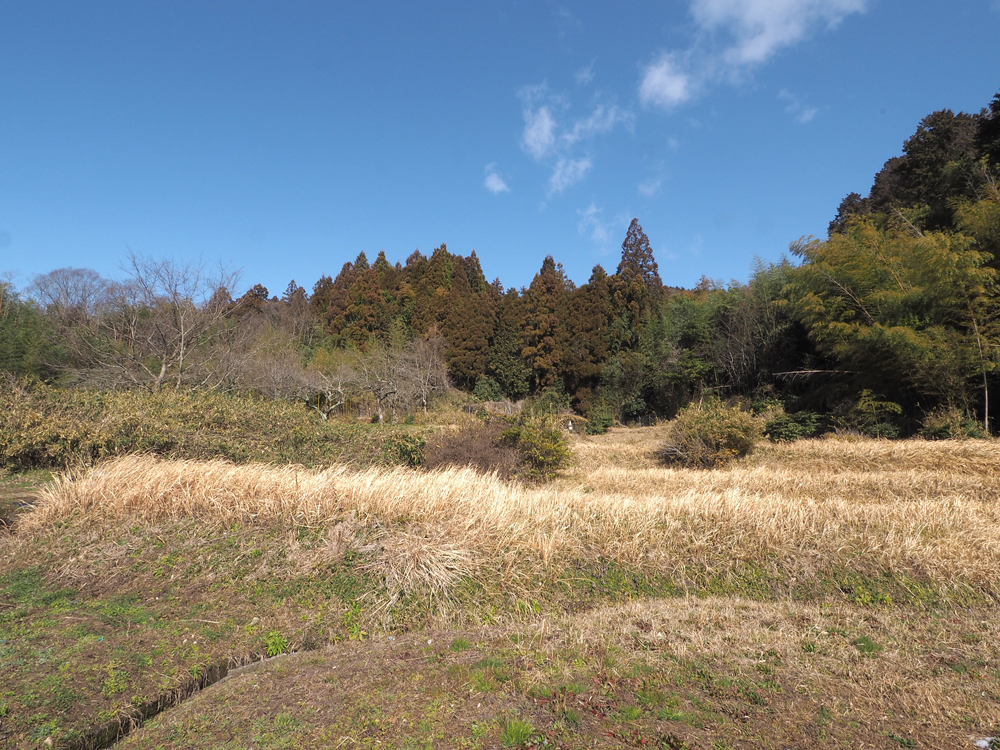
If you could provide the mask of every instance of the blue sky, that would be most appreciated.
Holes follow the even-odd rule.
[[[800,235],[823,235],[844,194],[867,191],[882,162],[897,153],[922,116],[938,109],[977,111],[1000,89],[1000,3],[995,0],[697,0],[616,4],[591,2],[403,3],[289,2],[0,2],[0,267],[24,287],[34,275],[65,266],[89,267],[113,277],[128,249],[142,255],[241,268],[243,288],[260,282],[279,295],[291,278],[308,287],[363,251],[402,261],[416,248],[428,255],[440,243],[463,255],[475,248],[487,275],[509,286],[527,285],[547,254],[562,262],[573,281],[584,284],[596,262],[613,271],[629,221],[637,216],[649,237],[666,284],[691,287],[702,277],[745,280],[754,256],[775,261]]]

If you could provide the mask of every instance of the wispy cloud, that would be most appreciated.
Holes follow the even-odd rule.
[[[778,98],[787,103],[785,109],[787,113],[791,115],[795,121],[800,124],[805,124],[813,120],[815,116],[818,112],[818,108],[808,106],[800,101],[796,96],[784,89],[778,93]]]
[[[504,192],[509,192],[509,187],[501,177],[495,172],[495,164],[492,163],[485,166],[485,174],[484,187],[493,193],[498,194]]]
[[[624,124],[629,128],[633,120],[632,114],[621,109],[616,105],[597,104],[589,116],[575,121],[570,129],[560,136],[563,143],[570,146],[582,140],[608,133],[618,124]]]
[[[640,194],[645,197],[653,197],[658,191],[662,184],[662,179],[650,179],[639,184],[637,189]]]
[[[681,53],[670,51],[660,53],[642,70],[639,88],[640,99],[644,105],[670,109],[686,102],[707,85],[722,80],[737,81],[784,50],[805,40],[820,30],[834,28],[850,15],[865,12],[868,0],[690,0],[689,10],[695,24],[695,34],[688,48]]]
[[[712,32],[722,32],[732,38],[723,53],[724,60],[732,66],[757,65],[765,62],[782,49],[800,42],[820,26],[835,27],[848,15],[864,11],[868,0],[692,0],[691,13],[700,28]]]
[[[567,188],[583,179],[592,166],[591,158],[574,159],[561,158],[556,164],[553,172],[549,180],[549,196],[560,193]]]
[[[583,85],[591,83],[594,78],[594,66],[596,59],[591,61],[588,65],[578,70],[575,75],[575,80],[578,85]]]
[[[592,156],[579,156],[582,145],[599,136],[606,135],[620,125],[630,129],[634,122],[634,114],[606,98],[594,97],[588,115],[569,120],[569,124],[560,124],[557,115],[564,118],[570,107],[568,99],[550,92],[545,82],[536,85],[524,87],[517,92],[521,100],[524,123],[521,139],[522,149],[536,161],[549,163],[554,167],[547,184],[549,197],[562,192],[582,179],[593,165]]]
[[[597,245],[597,250],[600,255],[608,255],[621,240],[624,236],[633,214],[628,210],[624,210],[607,221],[604,217],[604,211],[593,202],[586,209],[577,209],[579,218],[577,229],[580,235],[588,238]]]
[[[556,141],[556,121],[548,106],[542,106],[532,110],[526,108],[524,112],[525,126],[522,137],[522,145],[529,154],[537,160],[544,158],[550,153]]]

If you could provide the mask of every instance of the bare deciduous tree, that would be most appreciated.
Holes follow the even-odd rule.
[[[126,281],[109,285],[108,303],[93,334],[85,337],[90,355],[90,377],[120,385],[145,387],[156,390],[171,382],[177,387],[217,387],[227,380],[219,365],[226,361],[225,354],[239,345],[240,332],[229,319],[233,309],[230,299],[237,275],[223,270],[209,276],[199,264],[177,264],[171,261],[149,259],[130,253],[123,268],[129,276]]]

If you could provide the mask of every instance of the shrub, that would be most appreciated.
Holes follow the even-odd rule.
[[[982,438],[986,436],[980,424],[956,408],[939,408],[927,414],[923,421],[920,435],[926,438],[935,440],[946,439]]]
[[[516,449],[523,463],[520,474],[523,478],[534,481],[546,481],[553,478],[559,469],[567,464],[571,456],[570,450],[563,434],[551,417],[529,417],[520,417],[515,424],[503,431],[501,436],[504,443]]]
[[[787,413],[781,410],[766,421],[764,429],[767,437],[773,442],[779,442],[792,441],[804,438],[812,437],[819,433],[822,428],[822,423],[820,415],[814,412],[806,411]]]
[[[762,420],[737,407],[726,405],[714,398],[699,405],[689,405],[666,425],[665,438],[659,453],[664,462],[688,467],[709,468],[721,466],[735,459],[748,455],[763,433]]]
[[[895,438],[899,436],[899,427],[893,423],[892,419],[902,413],[902,407],[895,402],[879,400],[871,390],[863,389],[856,403],[845,409],[841,408],[841,413],[834,419],[839,428],[871,437],[882,438]]]
[[[517,476],[521,470],[522,462],[516,448],[503,442],[502,435],[508,422],[497,419],[489,419],[484,423],[475,424],[456,431],[438,432],[429,436],[423,451],[423,468],[432,469],[450,466],[469,466],[485,473],[496,471],[504,479],[511,479]]]
[[[534,417],[523,415],[514,420],[498,417],[487,417],[485,422],[455,431],[436,433],[429,438],[423,451],[423,468],[430,469],[448,466],[469,466],[484,472],[496,472],[505,479],[519,478],[530,481],[545,481],[552,478],[559,469],[566,464],[571,454],[564,436],[553,417]]]
[[[589,435],[605,434],[610,427],[614,425],[614,411],[611,405],[602,400],[594,403],[587,414],[588,420],[585,426],[585,432]]]

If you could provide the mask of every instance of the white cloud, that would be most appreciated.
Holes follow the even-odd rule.
[[[690,13],[695,23],[696,35],[683,54],[664,52],[642,70],[639,94],[643,104],[669,110],[691,99],[697,91],[718,80],[738,81],[750,71],[766,62],[783,50],[805,40],[822,28],[833,29],[850,15],[865,12],[869,0],[690,0]],[[806,122],[817,113],[804,108],[798,115]]]
[[[653,180],[651,179],[638,184],[638,192],[645,197],[653,197],[658,191],[662,184],[662,179],[657,179]]]
[[[570,186],[582,180],[592,166],[591,158],[573,159],[560,158],[556,165],[549,181],[549,195],[560,193]]]
[[[509,192],[509,188],[505,182],[495,171],[495,163],[490,163],[485,168],[485,172],[486,176],[484,182],[484,187],[493,193],[498,194],[502,192]]]
[[[583,85],[591,83],[594,78],[594,65],[597,60],[592,60],[588,65],[578,70],[575,75],[575,80],[578,85]]]
[[[813,120],[815,116],[818,112],[818,108],[808,106],[803,103],[795,96],[783,88],[778,95],[779,99],[787,102],[785,109],[788,114],[792,115],[795,121],[800,124],[805,124]]]
[[[640,87],[640,100],[643,104],[658,106],[668,110],[688,100],[692,94],[692,83],[689,75],[680,70],[673,54],[663,54],[645,69]]]
[[[727,63],[734,66],[757,65],[766,61],[780,50],[803,40],[818,26],[835,27],[848,15],[864,11],[868,0],[692,0],[691,13],[700,28],[712,32],[723,30],[733,38],[722,56]]]

